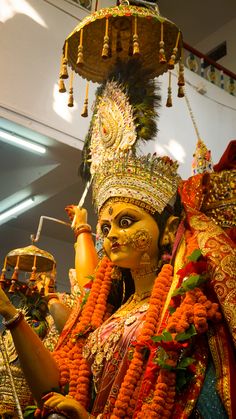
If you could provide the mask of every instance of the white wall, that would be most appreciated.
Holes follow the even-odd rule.
[[[195,48],[205,54],[207,53],[225,41],[226,41],[227,45],[227,55],[218,61],[218,63],[236,74],[236,53],[235,55],[236,47],[236,19],[233,19],[213,33],[208,37],[196,45],[195,44]]]
[[[50,4],[41,0],[14,0],[10,2],[6,0],[1,0],[0,19],[3,23],[0,27],[0,36],[1,42],[0,51],[1,55],[0,78],[1,89],[0,102],[0,115],[5,116],[5,108],[9,109],[14,112],[9,117],[16,121],[17,113],[29,118],[28,126],[34,129],[34,121],[42,123],[41,131],[45,134],[42,126],[48,126],[56,130],[50,134],[62,142],[66,142],[73,146],[77,146],[76,138],[83,139],[87,131],[88,121],[80,116],[80,110],[82,110],[85,88],[85,82],[76,78],[74,87],[76,106],[69,110],[66,103],[66,94],[59,94],[59,100],[63,102],[61,106],[61,117],[54,110],[55,101],[53,92],[58,90],[56,86],[60,68],[61,53],[65,38],[87,13],[84,9],[72,5],[62,0],[51,0]],[[63,7],[67,12],[63,12]],[[22,124],[26,124],[23,119]]]
[[[40,0],[22,0],[11,4],[28,5],[28,9],[26,8],[19,13],[19,7],[12,10],[12,17],[6,17],[6,10],[4,23],[0,27],[1,46],[0,51],[1,55],[0,78],[1,84],[0,107],[0,115],[7,117],[44,133],[80,149],[82,144],[77,139],[84,139],[89,125],[89,118],[81,118],[80,113],[83,103],[85,83],[81,78],[75,76],[75,98],[78,102],[75,108],[70,109],[66,106],[64,94],[59,94],[60,100],[64,101],[61,106],[61,117],[54,110],[55,101],[53,95],[59,72],[61,50],[65,38],[78,22],[79,17],[83,17],[88,13],[84,10],[61,0],[51,0],[52,5]],[[196,86],[204,82],[213,99],[204,98],[191,87],[187,89],[189,99],[192,104],[197,123],[202,137],[214,154],[214,160],[218,159],[226,146],[229,139],[236,136],[235,117],[235,112],[228,107],[236,108],[235,98],[206,82],[190,72],[186,71],[187,79]],[[184,176],[188,175],[195,142],[195,136],[186,107],[184,99],[176,99],[173,108],[167,110],[163,104],[159,122],[160,132],[158,138],[159,144],[168,147],[169,140],[175,138],[186,152]],[[218,36],[226,30],[229,37],[232,22],[219,30]],[[90,94],[90,106],[94,97],[95,85],[91,85]],[[163,103],[166,97],[166,77],[164,77],[163,86]],[[67,12],[62,11],[63,6]],[[2,5],[6,0],[1,0]],[[3,15],[3,8],[0,14]]]
[[[236,98],[187,69],[185,69],[185,78],[186,84],[185,91],[190,103],[196,124],[201,138],[212,152],[213,163],[217,163],[231,139],[236,139]],[[187,105],[184,98],[177,98],[177,77],[173,72],[172,83],[172,95],[173,107],[169,108],[165,106],[167,95],[168,75],[161,76],[160,80],[162,91],[162,105],[160,111],[159,124],[159,132],[156,141],[144,147],[146,153],[156,151],[162,154],[167,154],[180,161],[179,171],[182,177],[187,179],[191,174],[191,170],[192,156],[194,152],[197,138]],[[200,94],[196,89],[201,88],[205,89],[205,94]]]

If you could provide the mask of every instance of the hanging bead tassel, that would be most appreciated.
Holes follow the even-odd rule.
[[[169,70],[169,79],[168,94],[167,98],[166,107],[172,107],[172,96],[171,81],[171,73]]]
[[[62,93],[66,92],[66,88],[64,82],[62,78],[60,78],[59,81],[58,86],[59,84],[59,92]]]
[[[76,63],[78,67],[82,67],[84,63],[83,54],[83,27],[80,31],[80,40],[78,48],[78,54],[77,63]]]
[[[84,104],[83,109],[81,115],[83,117],[87,117],[88,115],[88,96],[89,86],[89,82],[87,82],[86,85],[86,90]]]
[[[106,17],[106,21],[105,34],[103,44],[102,54],[102,58],[105,59],[109,58],[110,53],[109,42],[109,37],[108,33],[109,29],[109,19],[110,18]]]
[[[135,16],[134,21],[134,27],[133,44],[133,56],[138,56],[140,55],[139,40],[138,34],[137,31],[137,16]]]
[[[184,88],[183,88],[185,84],[184,75],[184,65],[181,60],[179,64],[179,69],[178,84],[179,88],[178,89],[178,94],[177,96],[181,98],[184,97]]]
[[[65,51],[64,55],[62,59],[62,66],[61,71],[60,78],[65,79],[69,78],[68,77],[67,65],[68,63],[68,42],[66,42],[65,45]]]
[[[159,53],[159,63],[161,64],[165,64],[167,62],[165,54],[164,46],[163,35],[164,25],[163,27],[163,22],[161,22],[161,39],[159,43],[159,48],[160,46]]]
[[[6,270],[7,258],[5,258],[4,263],[4,265],[1,273],[0,280],[0,285],[3,290],[6,282]]]
[[[14,293],[16,290],[16,283],[18,279],[19,267],[19,256],[17,256],[17,258],[16,265],[15,265],[13,274],[11,280],[11,285],[9,289],[9,293]]]
[[[33,263],[32,272],[29,280],[30,282],[30,284],[34,285],[36,278],[36,256],[35,254]]]
[[[175,48],[174,46],[171,57],[168,63],[168,68],[169,70],[174,69],[175,64],[176,60],[176,55],[178,51],[178,45],[180,37],[180,31],[179,31],[177,36]]]
[[[58,86],[59,88],[59,92],[62,93],[66,92],[66,89],[63,78],[62,79],[63,69],[63,62],[64,56],[62,56],[61,61],[60,73],[59,78]]]
[[[72,69],[70,76],[70,81],[69,94],[68,103],[68,107],[73,107],[74,105],[73,89],[73,80],[74,74]]]

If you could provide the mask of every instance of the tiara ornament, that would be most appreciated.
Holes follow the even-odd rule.
[[[122,200],[128,202],[132,202],[152,213],[156,212],[161,213],[164,209],[171,201],[175,196],[180,179],[177,173],[178,164],[167,157],[159,157],[152,155],[138,157],[133,155],[131,150],[125,157],[116,156],[110,161],[103,161],[94,176],[93,181],[93,201],[98,213],[106,201],[110,199]]]

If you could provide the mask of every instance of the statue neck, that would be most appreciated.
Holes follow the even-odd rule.
[[[142,265],[141,264],[139,268],[131,270],[132,277],[134,281],[135,288],[135,292],[136,296],[140,297],[141,299],[146,297],[151,294],[154,283],[157,276],[158,266],[158,261],[156,260],[151,263],[145,266]]]

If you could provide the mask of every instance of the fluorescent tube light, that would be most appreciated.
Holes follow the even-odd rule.
[[[0,214],[0,223],[4,220],[12,218],[12,216],[18,213],[25,212],[22,210],[24,210],[29,207],[34,203],[34,197],[31,197],[11,208]]]
[[[40,145],[27,140],[14,134],[12,134],[6,131],[1,129],[0,132],[0,139],[18,147],[26,149],[28,151],[44,154],[46,152],[46,148]]]

